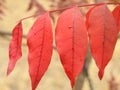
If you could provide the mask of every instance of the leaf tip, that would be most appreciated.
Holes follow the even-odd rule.
[[[11,74],[12,70],[13,69],[9,69],[8,67],[6,75],[9,76]]]
[[[36,85],[32,85],[32,90],[35,90],[37,86]]]
[[[75,79],[71,80],[71,87],[73,88],[75,84],[75,80],[73,80]]]
[[[100,70],[98,74],[100,80],[102,80],[104,72],[103,70]]]
[[[32,87],[32,90],[34,90],[36,89]]]
[[[13,70],[15,65],[16,64],[14,64],[10,61],[8,65],[7,71],[6,75],[9,76]]]

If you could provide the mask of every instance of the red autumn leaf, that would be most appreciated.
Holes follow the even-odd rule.
[[[76,7],[74,7],[72,8],[67,10],[62,13],[59,18],[57,23],[55,35],[56,46],[59,54],[60,56],[61,61],[67,75],[71,81],[71,85],[72,87],[74,86],[74,82],[76,77],[80,73],[82,69],[84,64],[84,60],[86,55],[87,47],[88,45],[87,32],[85,24],[83,17],[79,11],[80,10]]]
[[[99,69],[99,78],[102,79],[104,72],[104,70],[106,66],[112,57],[114,49],[116,44],[118,32],[118,29],[113,16],[111,12],[109,10],[106,5],[101,5],[97,6],[93,7],[95,8],[90,9],[90,10],[87,14],[87,23],[89,36],[91,49],[92,54],[97,65]]]
[[[27,42],[29,49],[28,59],[29,67],[29,72],[32,84],[32,90],[36,90],[35,89],[37,86],[42,77],[46,71],[48,67],[49,63],[50,64],[52,53],[52,44],[53,40],[52,33],[52,27],[49,15],[49,13],[45,13],[44,15],[38,17],[34,24],[33,25],[29,33],[28,34],[27,38]]]
[[[120,5],[116,7],[113,11],[113,15],[115,19],[119,30],[120,30]]]
[[[10,58],[7,71],[7,75],[9,75],[12,71],[14,68],[17,61],[22,55],[21,45],[22,43],[22,35],[23,33],[22,28],[22,24],[20,21],[15,27],[13,30],[12,35],[12,39],[10,43],[9,50],[9,58]]]

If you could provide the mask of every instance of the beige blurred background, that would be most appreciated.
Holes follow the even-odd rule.
[[[28,49],[26,45],[26,39],[24,39],[22,49],[23,54],[22,58],[18,61],[14,70],[11,74],[11,75],[7,77],[6,74],[7,67],[9,59],[8,53],[9,43],[8,37],[6,37],[6,38],[0,35],[0,90],[31,90],[31,84],[28,71],[28,65],[27,61]],[[89,69],[89,73],[93,88],[95,89],[93,90],[111,90],[109,81],[112,80],[114,83],[114,81],[112,78],[113,75],[115,79],[115,83],[118,84],[118,89],[111,89],[114,90],[120,90],[120,40],[118,40],[116,46],[113,57],[109,64],[107,65],[103,79],[100,81],[97,74],[98,72],[98,70],[95,64],[94,60],[91,61]],[[66,75],[60,62],[60,60],[58,54],[56,50],[55,51],[54,49],[52,58],[51,63],[47,71],[40,82],[36,90],[72,90],[70,83]],[[32,10],[28,12],[26,12],[26,8],[28,7],[28,2],[29,4],[30,0],[6,0],[5,4],[6,8],[4,11],[5,15],[3,16],[3,20],[0,20],[0,30],[2,30],[6,32],[12,32],[12,29],[19,20],[24,17],[29,16],[33,14],[35,9]],[[32,19],[26,20],[23,22],[24,32],[25,36],[28,33],[29,29],[34,21],[36,19],[30,18]],[[38,2],[42,4],[45,9],[47,10],[51,9],[49,8],[50,2],[49,4],[48,0],[38,0]],[[82,90],[90,90],[88,81],[86,78]],[[89,2],[93,2],[92,0]]]

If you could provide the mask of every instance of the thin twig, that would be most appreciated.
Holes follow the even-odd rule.
[[[109,2],[107,3],[100,3],[88,4],[82,4],[78,5],[76,4],[76,6],[81,7],[83,7],[94,6],[106,4],[109,5],[115,5],[113,4],[117,5],[115,4],[120,4],[120,3],[116,2]],[[68,7],[62,8],[61,8],[53,10],[45,11],[47,12],[54,13],[52,12],[62,11],[68,9],[69,9],[75,6],[75,5],[73,5]],[[20,21],[19,19],[19,22],[25,20],[36,16],[37,15],[33,15],[26,17],[21,19]]]
[[[116,2],[111,2],[107,3],[100,3],[88,4],[83,4],[79,5],[75,4],[79,7],[81,7],[94,6],[106,4],[109,5],[117,4],[120,4],[120,3]],[[61,11],[74,7],[75,5],[72,6],[63,8],[61,8],[54,10],[48,11],[52,13],[53,12]]]

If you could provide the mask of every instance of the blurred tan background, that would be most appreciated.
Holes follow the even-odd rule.
[[[11,75],[7,77],[6,74],[7,67],[9,59],[8,53],[9,43],[9,39],[12,38],[7,36],[5,37],[0,34],[0,90],[31,90],[31,84],[28,71],[28,66],[27,59],[28,49],[26,45],[26,39],[23,40],[23,44],[22,49],[23,54],[22,58],[18,61],[14,70],[11,74]],[[98,74],[98,70],[93,59],[91,62],[88,71],[90,79],[94,90],[120,90],[120,40],[118,40],[116,46],[113,57],[109,64],[107,65],[103,79],[100,81],[97,74]],[[47,71],[40,82],[36,90],[72,90],[70,83],[66,75],[60,62],[58,54],[56,50],[55,51],[54,49],[52,58],[51,63]],[[6,0],[4,4],[5,6],[4,11],[4,15],[2,15],[2,20],[0,20],[0,31],[11,32],[13,28],[20,19],[27,16],[33,15],[33,14],[36,9],[34,7],[32,10],[28,11],[25,10],[29,7],[30,0]],[[29,29],[34,21],[36,19],[32,18],[27,20],[26,19],[23,23],[24,31],[25,36],[28,33]],[[50,0],[38,0],[38,2],[46,9],[44,10],[56,9],[56,7],[52,5],[50,9],[51,2],[47,2]],[[85,82],[84,82],[82,90],[90,90],[89,83],[87,79],[85,77]],[[62,1],[73,2],[79,2],[80,0],[64,0]],[[94,3],[94,0],[87,0],[91,3]],[[111,85],[117,85],[112,87],[115,89],[110,89]],[[58,2],[60,0],[53,0]],[[118,88],[116,89],[115,88],[116,86]],[[53,31],[54,33],[54,28]]]

